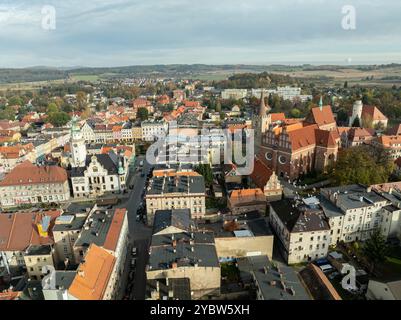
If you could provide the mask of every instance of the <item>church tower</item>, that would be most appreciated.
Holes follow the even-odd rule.
[[[265,96],[264,89],[262,89],[261,96],[261,100],[258,114],[254,118],[255,142],[255,153],[257,154],[262,144],[262,138],[269,126],[270,122],[270,118],[269,113],[271,110],[270,106],[265,104]]]
[[[350,118],[349,125],[351,128],[356,118],[358,118],[360,122],[360,126],[362,126],[362,120],[363,104],[361,100],[359,100],[354,103],[352,112],[352,116]]]
[[[77,124],[77,118],[73,117],[72,121],[71,134],[70,147],[71,145],[71,166],[74,167],[84,167],[85,165],[87,153],[85,142],[81,131],[78,125]]]

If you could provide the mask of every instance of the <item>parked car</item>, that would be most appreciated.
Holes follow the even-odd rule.
[[[331,265],[327,264],[325,265],[320,265],[319,268],[325,273],[329,272],[333,270],[333,267]]]
[[[135,247],[133,247],[131,252],[134,257],[137,253],[137,248]]]
[[[317,259],[315,262],[315,263],[317,266],[328,265],[329,263],[329,261],[325,258],[319,258],[321,259]]]
[[[136,265],[136,258],[132,258],[131,261],[131,265],[134,269]]]

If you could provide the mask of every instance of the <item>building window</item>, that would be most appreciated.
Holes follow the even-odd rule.
[[[287,160],[288,159],[284,156],[282,154],[279,158],[280,165],[281,164],[286,164]]]

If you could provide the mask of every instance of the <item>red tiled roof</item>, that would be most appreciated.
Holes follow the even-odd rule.
[[[33,212],[27,213],[0,214],[0,251],[21,251],[26,249],[30,245],[50,244],[54,242],[50,237],[44,238],[40,237],[36,224],[40,222],[44,216],[51,216],[51,224],[49,228],[53,225],[56,218],[61,215],[61,211],[55,210],[57,211],[48,211],[41,213],[37,213]]]
[[[0,186],[25,185],[37,184],[52,183],[64,183],[68,179],[66,170],[60,167],[56,166],[37,166],[28,161],[26,161],[15,167],[10,173],[9,172],[1,182],[0,180]]]
[[[68,290],[69,294],[80,300],[103,300],[112,272],[115,262],[115,257],[109,253],[104,249],[99,247],[92,243],[85,256],[85,262],[81,263],[77,271],[77,273],[71,285]]]
[[[364,119],[368,118],[373,120],[374,121],[380,121],[378,120],[385,121],[389,119],[375,106],[365,105],[364,104],[362,114],[362,118]]]
[[[317,129],[315,132],[316,136],[316,145],[322,146],[325,147],[334,147],[338,144],[336,140],[340,138],[339,137],[338,133],[335,131],[330,131]]]
[[[117,247],[118,240],[120,235],[124,220],[125,217],[127,213],[127,209],[123,208],[119,208],[121,209],[116,209],[109,229],[103,247],[108,250],[115,251]]]
[[[272,170],[265,165],[258,157],[255,157],[254,166],[254,170],[251,175],[251,178],[258,187],[263,190],[273,173],[273,170]]]
[[[286,118],[284,113],[273,113],[269,114],[271,115],[271,121],[274,122],[280,121],[284,121]]]
[[[257,188],[258,189],[249,189],[233,190],[230,195],[229,199],[230,203],[234,206],[243,203],[263,202],[267,201],[265,196],[261,189]]]
[[[314,123],[320,126],[329,124],[336,123],[334,116],[332,112],[331,106],[327,105],[329,106],[323,106],[321,111],[320,107],[312,108],[310,113],[306,121],[310,123]]]
[[[293,151],[316,144],[316,139],[315,132],[318,128],[318,126],[316,125],[312,125],[304,127],[288,132],[289,139],[291,143],[292,151]]]

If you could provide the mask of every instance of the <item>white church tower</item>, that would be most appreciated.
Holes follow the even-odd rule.
[[[361,100],[358,100],[357,102],[356,100],[353,106],[352,116],[350,117],[349,126],[351,127],[353,124],[356,118],[359,118],[360,126],[362,126],[362,120],[363,104]]]
[[[71,144],[70,142],[71,150],[71,166],[74,167],[84,167],[85,165],[87,153],[85,141],[83,137],[82,133],[78,125],[77,124],[77,118],[73,117],[72,121],[71,134]]]

